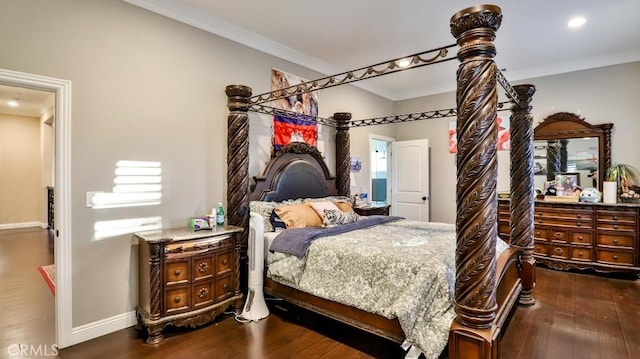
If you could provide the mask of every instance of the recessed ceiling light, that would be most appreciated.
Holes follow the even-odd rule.
[[[578,28],[582,26],[586,23],[586,19],[584,17],[580,16],[577,16],[570,19],[567,25],[570,28]]]
[[[17,100],[11,100],[7,102],[8,106],[13,107],[17,107],[18,105],[18,104]]]

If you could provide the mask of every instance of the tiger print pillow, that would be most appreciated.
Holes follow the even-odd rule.
[[[323,226],[328,227],[333,227],[339,225],[355,222],[361,220],[363,217],[354,212],[344,212],[339,210],[323,209]]]

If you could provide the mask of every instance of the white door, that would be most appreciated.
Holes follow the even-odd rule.
[[[392,199],[391,214],[407,218],[407,219],[421,221],[429,221],[429,202],[430,198],[429,187],[429,148],[427,139],[419,139],[421,140],[398,141],[392,143],[391,159],[392,165]]]

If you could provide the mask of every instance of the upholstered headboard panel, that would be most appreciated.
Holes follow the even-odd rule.
[[[338,195],[335,183],[335,177],[331,176],[327,167],[318,150],[304,143],[292,143],[282,148],[268,164],[262,177],[254,177],[255,183],[255,188],[249,195],[249,200],[273,201],[278,202],[289,199],[306,198],[317,198]]]

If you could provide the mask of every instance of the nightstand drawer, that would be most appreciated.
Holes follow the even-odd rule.
[[[171,262],[166,263],[165,268],[165,285],[175,285],[184,284],[188,283],[190,279],[189,264],[189,260],[183,260],[185,261]]]
[[[226,252],[220,253],[216,255],[216,275],[219,275],[227,273],[231,271],[232,269],[232,255],[230,251]]]
[[[192,295],[193,299],[193,305],[194,309],[212,304],[213,304],[214,300],[213,299],[215,295],[215,290],[214,286],[213,281],[210,281],[199,284],[193,286],[193,291]]]
[[[185,287],[165,291],[165,314],[172,314],[183,311],[186,311],[190,309],[190,294],[189,287]]]
[[[216,281],[215,296],[216,294],[216,301],[221,301],[227,298],[232,296],[233,292],[233,287],[232,278],[230,275],[225,277],[219,278]]]
[[[193,270],[192,268],[194,282],[209,279],[213,276],[213,256],[207,256],[205,257],[197,257],[193,259]]]

